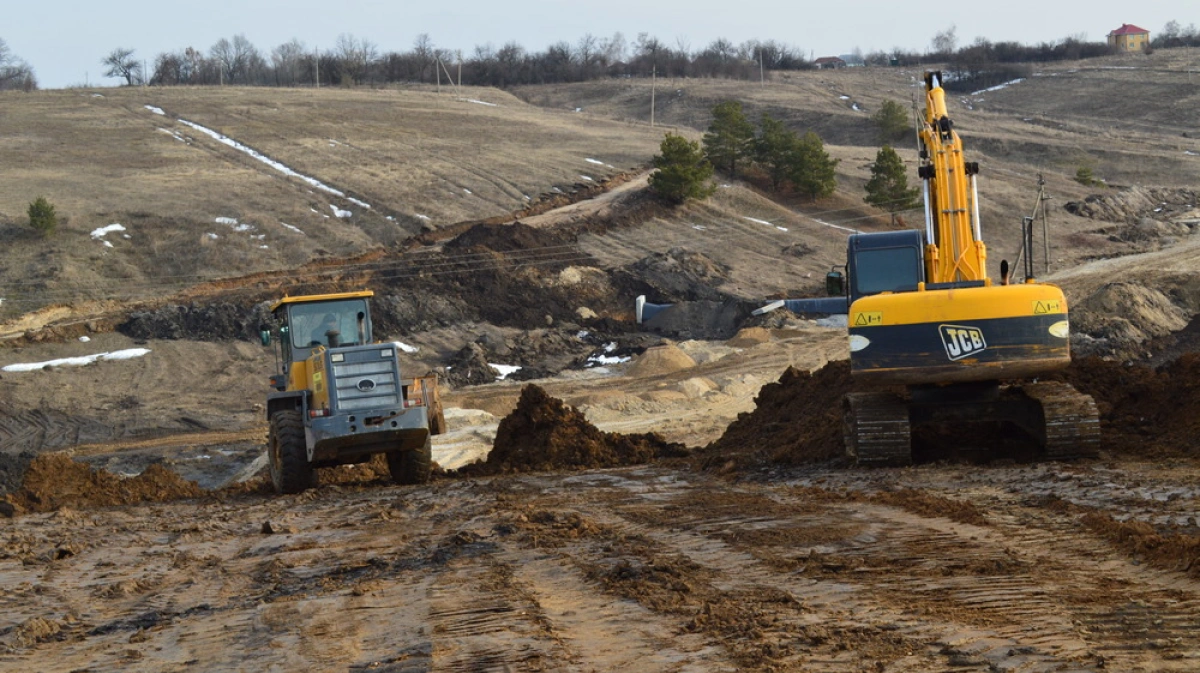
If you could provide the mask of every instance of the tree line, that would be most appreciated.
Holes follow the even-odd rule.
[[[761,70],[797,70],[813,67],[800,48],[772,41],[752,40],[737,44],[721,38],[694,52],[683,39],[673,46],[643,32],[630,42],[619,32],[607,39],[588,34],[573,44],[561,40],[540,52],[530,52],[514,41],[497,48],[490,44],[477,46],[468,54],[436,46],[427,33],[417,37],[411,50],[403,52],[382,52],[374,42],[347,34],[339,35],[332,49],[321,50],[294,39],[263,53],[243,35],[220,39],[206,53],[191,47],[157,55],[150,66],[128,48],[116,48],[102,59],[106,76],[124,79],[126,84],[182,85],[325,86],[452,82],[468,85],[505,87],[517,85],[585,81],[602,77],[641,76],[756,78]]]

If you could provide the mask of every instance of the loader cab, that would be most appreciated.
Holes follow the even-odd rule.
[[[922,233],[918,230],[899,231],[853,234],[848,238],[847,273],[849,280],[849,299],[851,303],[861,297],[887,292],[916,291],[919,283],[924,282],[924,268],[923,257],[924,243]]]
[[[272,306],[272,311],[279,326],[279,339],[283,352],[284,365],[309,358],[318,347],[331,348],[367,344],[373,341],[368,299],[374,294],[369,291],[294,297],[286,297]]]

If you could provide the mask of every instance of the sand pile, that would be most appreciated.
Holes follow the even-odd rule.
[[[75,461],[65,454],[55,453],[38,456],[29,465],[20,488],[6,498],[16,506],[26,511],[52,511],[65,506],[76,508],[98,507],[148,502],[160,502],[201,496],[205,491],[194,482],[185,480],[177,474],[159,464],[153,464],[137,476],[126,478]]]
[[[697,366],[695,360],[673,343],[668,343],[649,348],[629,366],[629,375],[637,377],[648,377],[672,373]]]
[[[485,463],[477,463],[464,467],[459,473],[475,475],[551,470],[611,467],[644,463],[657,458],[686,455],[686,448],[679,444],[666,442],[662,437],[654,433],[626,435],[602,432],[589,422],[581,412],[548,394],[535,384],[523,387],[516,409],[500,422],[492,449]]]

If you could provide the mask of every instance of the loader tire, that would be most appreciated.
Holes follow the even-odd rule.
[[[423,484],[428,482],[431,476],[432,458],[431,440],[428,436],[422,448],[417,449],[387,453],[387,461],[392,479],[396,484],[406,485]]]
[[[271,415],[268,445],[268,455],[272,481],[277,493],[299,493],[315,485],[315,471],[308,461],[304,427],[300,412],[293,410],[281,410]]]

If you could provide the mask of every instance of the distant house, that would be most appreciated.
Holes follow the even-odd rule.
[[[846,67],[847,63],[842,58],[836,57],[822,57],[815,60],[814,65],[819,69],[836,69]]]
[[[1124,24],[1119,28],[1107,34],[1108,45],[1118,51],[1123,52],[1141,51],[1150,44],[1150,31],[1131,24]]]

